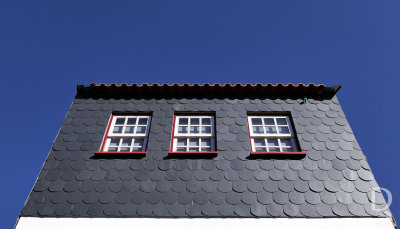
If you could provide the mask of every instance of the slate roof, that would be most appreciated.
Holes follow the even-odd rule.
[[[319,94],[310,97],[306,103],[302,103],[302,96],[260,96],[256,98],[243,96],[198,96],[142,97],[135,95],[115,96],[87,93],[80,91],[71,106],[31,193],[20,216],[61,217],[308,217],[391,217],[390,211],[373,211],[374,206],[381,207],[386,205],[369,166],[348,123],[336,96],[323,97]],[[258,112],[262,111],[291,112],[301,149],[308,153],[304,158],[285,158],[259,159],[249,158],[250,146],[246,116],[251,111]],[[216,116],[216,134],[218,155],[214,158],[168,158],[174,111],[213,111]],[[94,152],[99,150],[111,112],[153,112],[146,158],[95,158]]]

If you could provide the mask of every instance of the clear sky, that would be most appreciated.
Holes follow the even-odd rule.
[[[0,200],[0,225],[5,228],[12,227],[30,191],[76,92],[76,85],[94,82],[117,83],[189,82],[272,83],[322,83],[330,86],[338,84],[344,86],[337,95],[379,184],[393,193],[394,199],[391,209],[396,218],[400,221],[399,180],[399,125],[400,97],[398,91],[400,80],[400,0],[323,1],[319,0],[289,1],[280,0],[246,1],[190,1],[186,0],[174,1],[71,1],[20,1],[0,1],[0,37],[1,121]]]

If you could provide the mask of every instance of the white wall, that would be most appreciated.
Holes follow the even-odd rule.
[[[257,229],[262,228],[275,229],[287,229],[291,228],[302,229],[380,229],[393,229],[394,227],[389,218],[344,218],[312,219],[265,218],[258,219],[240,218],[229,219],[219,218],[188,218],[172,219],[140,218],[48,218],[26,217],[21,217],[15,229],[77,229],[81,228],[110,229],[140,228],[143,229],[160,228],[165,229],[205,229],[209,228],[216,229]]]

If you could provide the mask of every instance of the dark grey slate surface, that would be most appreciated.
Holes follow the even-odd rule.
[[[77,97],[73,102],[35,185],[22,211],[21,216],[60,217],[339,217],[383,217],[390,216],[390,211],[375,211],[374,207],[381,208],[386,205],[381,193],[374,188],[378,187],[336,97],[329,99],[310,98],[306,104],[301,104],[301,98],[292,97],[244,98],[171,98],[167,99],[123,98],[92,98]],[[249,159],[250,147],[246,117],[250,111],[286,111],[291,113],[301,149],[307,152],[306,157],[301,159]],[[218,156],[211,159],[176,159],[168,157],[174,111],[213,111],[216,115],[216,124]],[[138,159],[130,158],[103,159],[94,157],[94,151],[99,150],[109,117],[112,112],[153,112],[147,152],[147,157]]]

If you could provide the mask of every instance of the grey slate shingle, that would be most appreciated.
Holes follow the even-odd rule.
[[[70,217],[332,217],[336,216],[347,217],[383,217],[391,212],[373,211],[374,204],[382,205],[386,204],[381,193],[371,190],[377,186],[369,167],[339,104],[336,97],[330,98],[310,98],[306,104],[300,104],[302,98],[294,97],[242,98],[154,98],[150,99],[138,98],[96,98],[76,96],[55,142],[22,212],[21,216]],[[247,115],[249,111],[286,111],[291,113],[301,149],[307,152],[306,158],[263,159],[249,158],[250,143],[248,138]],[[176,159],[168,157],[172,127],[172,118],[175,111],[211,111],[216,113],[216,133],[218,156],[210,159]],[[148,142],[147,157],[143,158],[106,159],[94,157],[94,151],[99,149],[110,114],[117,111],[140,112],[153,112]],[[374,191],[377,198],[371,199]]]

